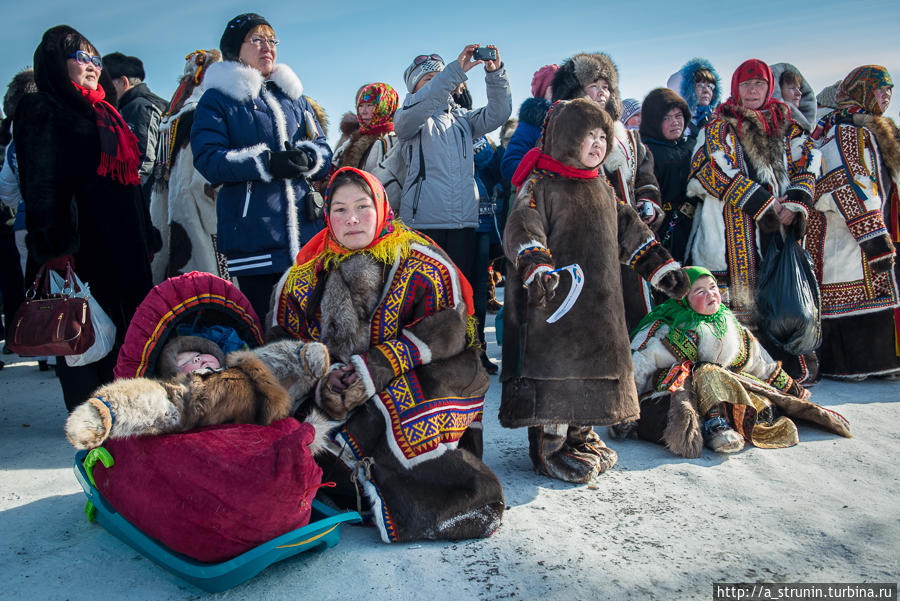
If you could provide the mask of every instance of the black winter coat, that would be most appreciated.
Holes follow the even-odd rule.
[[[66,254],[74,254],[76,274],[89,284],[93,295],[117,326],[117,343],[122,341],[129,322],[137,307],[152,287],[150,263],[152,224],[139,187],[125,185],[97,174],[100,157],[100,139],[93,109],[68,98],[64,105],[55,95],[40,92],[24,97],[17,108],[14,130],[21,190],[26,206],[27,245],[31,259],[39,264]]]
[[[152,93],[145,83],[141,83],[126,91],[119,99],[119,112],[137,138],[141,159],[141,163],[139,171],[142,182],[146,182],[152,171],[156,159],[158,147],[158,131],[162,115],[168,104],[164,99]]]
[[[686,186],[690,171],[690,164],[695,138],[682,138],[676,142],[647,137],[642,140],[653,157],[654,174],[659,182],[662,206],[666,213],[666,220],[658,235],[664,247],[668,249],[675,260],[685,265],[687,245],[692,223],[693,213],[697,200],[686,198]]]

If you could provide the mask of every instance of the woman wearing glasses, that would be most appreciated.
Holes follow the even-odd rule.
[[[692,116],[685,130],[685,135],[690,135],[706,126],[712,119],[721,99],[719,75],[712,65],[705,58],[694,58],[689,61],[677,72],[670,77],[666,86],[677,92],[687,103]]]
[[[204,80],[206,89],[197,106],[191,131],[191,142],[195,168],[213,185],[223,184],[217,196],[217,249],[227,257],[227,268],[260,317],[264,319],[272,289],[281,275],[292,263],[300,247],[322,228],[321,219],[311,215],[317,195],[311,192],[310,180],[324,177],[330,169],[332,154],[299,79],[288,66],[276,62],[279,41],[269,23],[260,15],[249,13],[234,18],[228,23],[220,41],[223,62],[210,65]]]
[[[34,54],[34,72],[38,93],[26,95],[20,102],[13,128],[21,190],[26,206],[27,243],[33,275],[36,265],[45,264],[50,268],[63,269],[69,260],[82,280],[89,283],[92,294],[116,325],[116,345],[106,357],[87,366],[69,367],[63,359],[57,360],[56,368],[68,409],[84,401],[95,388],[112,380],[114,364],[130,318],[151,287],[150,255],[159,248],[159,235],[153,230],[140,187],[138,142],[113,105],[116,97],[110,79],[103,71],[99,52],[82,34],[67,26],[57,26],[46,31]]]
[[[806,231],[808,213],[812,206],[815,181],[821,162],[820,154],[804,131],[792,120],[790,106],[772,97],[776,81],[768,64],[753,58],[741,64],[733,74],[729,99],[717,109],[716,117],[698,134],[686,194],[703,200],[694,217],[697,227],[690,251],[693,263],[709,268],[727,293],[723,299],[743,325],[754,327],[754,301],[761,259],[772,236],[786,234],[788,243],[801,239]],[[784,360],[787,372],[801,384],[815,379],[815,356],[790,357],[760,336],[761,342],[775,359]]]

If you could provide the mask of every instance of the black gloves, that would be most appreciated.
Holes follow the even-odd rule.
[[[541,307],[545,306],[548,300],[552,300],[555,296],[555,292],[559,282],[559,273],[542,272],[535,274],[532,280],[527,286],[527,291],[529,303],[536,306]]]
[[[269,170],[273,178],[282,179],[292,179],[300,177],[308,172],[313,163],[312,159],[309,154],[305,149],[291,147],[289,143],[285,142],[285,151],[269,152]]]

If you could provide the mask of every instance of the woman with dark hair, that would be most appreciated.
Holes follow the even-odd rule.
[[[313,190],[310,181],[323,178],[330,170],[332,153],[299,78],[289,66],[277,62],[278,40],[271,25],[260,14],[249,13],[236,16],[227,24],[220,40],[223,61],[209,65],[204,80],[206,90],[198,102],[191,131],[191,144],[195,168],[213,185],[222,185],[217,196],[217,250],[227,258],[227,270],[263,319],[273,287],[303,245],[322,228],[321,220],[315,217],[312,208],[322,200]]]
[[[338,422],[320,459],[325,479],[337,484],[328,494],[339,504],[356,509],[361,502],[367,505],[385,543],[423,539],[464,539],[490,536],[498,526],[505,506],[500,481],[481,460],[483,402],[490,381],[481,364],[474,327],[471,287],[444,251],[426,238],[394,220],[382,186],[372,174],[346,166],[334,174],[325,199],[326,228],[305,245],[276,288],[270,338],[283,332],[294,338],[325,342],[332,360],[331,372],[323,377],[305,409],[317,407]]]
[[[140,190],[138,142],[112,104],[106,100],[113,89],[108,77],[104,76],[99,52],[83,35],[64,24],[47,30],[34,54],[34,70],[38,93],[26,95],[19,104],[13,129],[22,195],[26,205],[27,246],[31,262],[60,270],[70,261],[81,279],[90,285],[91,293],[116,325],[116,345],[106,357],[92,364],[72,368],[59,359],[56,368],[67,407],[71,409],[85,400],[94,389],[112,380],[117,353],[132,315],[151,287],[150,255],[159,248],[159,235],[151,226],[148,210]]]
[[[812,136],[820,142],[823,164],[822,175],[816,183],[818,198],[810,218],[806,247],[812,257],[821,290],[823,342],[819,352],[823,376],[858,379],[878,375],[900,380],[900,357],[896,346],[900,331],[898,280],[895,258],[900,238],[900,133],[892,120],[883,115],[891,100],[893,83],[884,66],[866,65],[852,70],[838,86],[835,103],[838,107],[820,120]]]
[[[692,262],[706,267],[714,274],[725,291],[724,301],[744,325],[755,328],[754,301],[762,257],[772,236],[787,234],[789,244],[801,239],[806,232],[808,212],[812,207],[815,179],[822,160],[809,137],[791,118],[791,108],[772,97],[776,81],[768,64],[753,58],[741,64],[732,75],[730,98],[718,108],[715,119],[700,131],[692,160],[687,195],[703,200],[695,219],[699,220],[690,250]],[[790,357],[761,335],[761,342],[773,356],[784,361],[790,375],[803,384],[815,380],[814,356]]]
[[[670,251],[675,260],[686,263],[687,246],[697,200],[688,198],[686,194],[687,179],[690,172],[690,161],[696,136],[686,136],[686,127],[691,117],[687,103],[675,92],[667,88],[656,88],[649,93],[642,104],[642,117],[639,130],[642,140],[653,157],[653,170],[660,187],[662,207],[666,215],[665,222],[658,235],[663,246]]]

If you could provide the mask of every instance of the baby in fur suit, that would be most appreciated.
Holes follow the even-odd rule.
[[[105,439],[182,432],[202,426],[232,423],[249,423],[265,425],[292,414],[301,400],[310,392],[329,367],[328,351],[323,344],[284,340],[250,351],[235,351],[226,356],[215,343],[201,337],[181,336],[167,343],[156,366],[160,379],[139,378],[121,379],[101,387],[86,401],[70,414],[65,427],[67,438],[78,449],[98,447]]]

